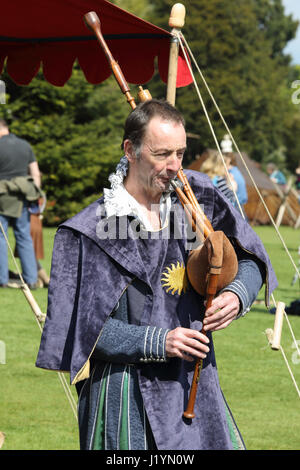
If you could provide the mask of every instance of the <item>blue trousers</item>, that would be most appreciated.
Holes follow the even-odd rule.
[[[8,227],[10,224],[13,229],[17,248],[22,268],[22,273],[24,280],[27,284],[33,284],[37,282],[37,265],[34,250],[32,239],[30,233],[30,215],[27,204],[24,202],[22,213],[19,218],[9,217],[0,214],[0,221],[7,235]],[[8,273],[8,251],[6,242],[2,232],[0,229],[0,284],[7,284],[9,278]]]

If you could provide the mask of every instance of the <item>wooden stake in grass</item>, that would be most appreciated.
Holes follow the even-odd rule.
[[[279,302],[278,301],[275,315],[274,328],[271,346],[273,350],[279,350],[280,348],[281,335],[282,329],[284,312],[285,308],[285,304],[283,302]]]
[[[281,341],[281,336],[283,320],[284,315],[285,311],[285,304],[282,302],[278,302],[277,304],[274,325],[274,331],[270,328],[265,331],[267,337],[270,345],[273,350],[280,350],[284,359],[292,380],[297,392],[299,399],[300,397],[300,391],[297,384],[292,371],[290,367],[283,349],[280,343]]]

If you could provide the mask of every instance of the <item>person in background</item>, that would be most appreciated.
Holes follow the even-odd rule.
[[[274,163],[269,163],[267,166],[267,172],[271,180],[275,183],[283,187],[284,188],[286,184],[286,179],[284,175],[277,167]]]
[[[43,226],[42,223],[43,213],[46,203],[46,196],[43,191],[43,197],[39,199],[36,203],[30,205],[29,209],[30,215],[30,232],[34,248],[37,266],[38,276],[37,287],[41,288],[48,287],[50,279],[46,271],[43,267],[40,260],[44,258]],[[21,284],[18,273],[12,272],[14,271],[9,271],[9,287],[21,288]],[[17,247],[15,247],[14,256],[19,258]]]
[[[36,204],[29,206],[30,218],[30,232],[33,243],[36,260],[38,275],[37,287],[41,288],[48,287],[50,279],[46,271],[43,267],[40,260],[44,259],[43,227],[42,222],[43,215],[42,214],[45,206],[46,200],[45,194],[44,197],[39,199]],[[9,286],[17,288],[21,287],[18,273],[13,272],[9,270],[9,277],[10,279]],[[17,247],[15,247],[15,257],[19,257]]]
[[[248,202],[248,195],[246,183],[244,177],[239,169],[236,164],[236,156],[232,153],[225,154],[225,159],[227,163],[227,167],[229,172],[233,177],[237,185],[236,193],[239,203],[240,209],[235,199],[234,203],[235,207],[242,210],[242,214],[243,213],[246,220],[248,220],[247,216],[244,209],[244,205]]]
[[[236,193],[240,204],[242,206],[247,203],[248,199],[248,196],[246,184],[245,180],[241,172],[237,166],[236,163],[236,159],[235,154],[231,153],[225,155],[226,160],[228,165],[228,169],[229,173],[233,176],[235,181],[237,185]]]
[[[207,159],[203,163],[200,168],[200,171],[208,175],[210,178],[214,186],[218,188],[230,201],[235,206],[236,202],[235,196],[233,190],[236,191],[237,189],[237,184],[233,176],[229,174],[230,178],[230,182],[229,182],[224,165],[217,151],[212,151]]]
[[[3,229],[7,236],[8,226],[12,226],[21,263],[24,281],[28,284],[29,288],[34,289],[37,287],[37,268],[32,239],[30,233],[30,214],[28,209],[31,203],[37,201],[41,194],[40,186],[41,182],[39,168],[30,144],[9,131],[9,128],[5,120],[0,119],[0,221]],[[4,235],[0,229],[0,287],[10,287],[9,279],[8,258],[7,247]]]

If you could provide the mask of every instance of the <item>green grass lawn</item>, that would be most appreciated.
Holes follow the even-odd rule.
[[[221,383],[226,399],[231,407],[249,450],[300,449],[300,401],[280,351],[271,351],[264,333],[267,328],[273,328],[274,318],[262,304],[254,305],[246,317],[235,322],[227,329],[214,334],[217,360]],[[40,331],[32,313],[21,291],[10,289],[0,290],[0,340],[5,343],[6,359],[5,364],[0,364],[0,430],[6,434],[3,450],[52,450],[79,449],[77,423],[56,373],[38,369],[34,366],[40,339]],[[291,287],[294,270],[284,251],[276,234],[270,227],[259,227],[255,229],[264,242],[276,271],[279,282],[279,287],[274,294],[276,301],[282,301],[288,304],[299,297],[299,283]],[[292,360],[295,350],[292,346],[292,338],[285,321],[282,336],[282,345],[299,387],[300,387],[300,361],[293,365]],[[297,248],[300,242],[299,231],[283,227],[281,232],[296,263],[298,263]],[[54,233],[54,229],[44,228],[45,259],[43,265],[49,273]],[[32,292],[42,310],[46,312],[47,300],[47,289],[39,289]],[[296,339],[300,339],[300,317],[289,316]],[[264,299],[262,290],[257,298]],[[71,387],[75,398],[75,388]]]

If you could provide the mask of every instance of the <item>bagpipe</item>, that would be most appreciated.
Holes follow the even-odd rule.
[[[192,286],[198,294],[206,297],[206,310],[210,307],[216,293],[227,285],[235,278],[238,268],[238,263],[235,251],[230,241],[222,231],[215,231],[198,202],[194,193],[182,168],[180,168],[175,179],[171,181],[171,185],[183,207],[189,223],[199,243],[198,247],[189,252],[186,268],[188,278]],[[95,12],[90,12],[83,16],[85,23],[94,33],[109,63],[114,76],[122,92],[133,111],[137,106],[120,67],[110,51],[102,34],[100,20]],[[178,55],[176,41],[171,41],[169,61],[169,67],[167,101],[174,105],[175,99],[177,64],[176,59]],[[183,414],[185,418],[194,418],[194,406],[196,398],[198,384],[203,363],[202,359],[197,358],[187,407]],[[176,4],[172,10],[169,23],[171,27],[178,28],[183,26],[185,12],[182,4]],[[140,102],[151,99],[149,91],[139,87],[138,97]],[[202,333],[206,333],[202,328]]]

